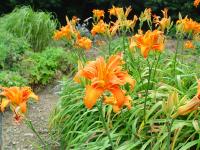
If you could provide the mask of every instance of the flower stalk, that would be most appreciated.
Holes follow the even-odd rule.
[[[108,48],[109,51],[108,52],[110,57],[111,53],[111,38],[109,36],[108,40],[109,50]]]
[[[149,70],[148,81],[147,86],[145,91],[145,95],[144,108],[144,126],[146,123],[146,104],[147,106],[146,102],[147,104],[148,92],[149,90],[151,77],[152,71],[153,63],[152,65],[152,66],[151,66],[149,61],[147,57],[148,66]]]
[[[32,131],[37,137],[41,143],[44,147],[45,148],[47,144],[46,143],[41,137],[37,131],[35,129],[33,125],[31,120],[27,119],[25,119],[25,123],[28,128],[32,130]]]
[[[167,124],[168,133],[167,142],[167,146],[168,148],[166,149],[170,150],[171,149],[170,145],[171,137],[171,130],[173,123],[174,120],[170,118],[169,117]]]
[[[157,59],[156,58],[156,53],[155,56],[155,60],[156,62],[154,70],[153,74],[152,78],[153,76],[152,80],[154,81],[157,71],[157,68],[160,60],[161,54],[160,52]],[[156,60],[157,60],[158,61],[156,61]]]
[[[179,39],[178,39],[175,52],[174,59],[173,70],[174,74],[174,78],[176,81],[176,63],[178,51],[179,45]]]
[[[3,142],[2,138],[3,136],[2,135],[2,131],[3,119],[3,115],[1,111],[0,114],[0,149],[2,149]]]
[[[112,148],[112,150],[115,150],[114,145],[112,141],[112,140],[108,126],[106,123],[103,113],[103,109],[102,111],[103,107],[103,105],[102,105],[104,97],[103,96],[99,99],[101,99],[99,103],[99,105],[97,105],[98,110],[100,115],[101,120],[107,135],[111,146]]]

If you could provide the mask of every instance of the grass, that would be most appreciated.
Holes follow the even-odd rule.
[[[0,18],[0,28],[4,30],[8,31],[19,37],[25,37],[31,45],[32,49],[35,51],[40,51],[44,49],[45,47],[49,46],[52,41],[53,32],[55,31],[57,24],[57,22],[52,15],[52,14],[44,12],[37,12],[33,11],[30,7],[22,7],[20,8],[16,8],[12,13],[4,15],[4,16]]]

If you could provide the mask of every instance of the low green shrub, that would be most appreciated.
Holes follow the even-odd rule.
[[[18,66],[19,69],[21,74],[28,80],[29,84],[42,84],[44,85],[50,82],[51,79],[54,78],[58,70],[64,71],[67,67],[67,63],[64,63],[67,61],[66,57],[67,53],[61,48],[48,48],[41,52],[36,53],[30,52],[29,52],[23,57],[25,57],[22,61]]]
[[[0,74],[0,85],[3,86],[9,87],[10,86],[27,86],[28,82],[26,79],[21,76],[18,72],[14,72],[7,70],[5,71],[1,71]]]
[[[20,38],[16,37],[10,33],[5,31],[0,31],[0,65],[0,69],[12,69],[13,66],[17,63],[22,60],[23,54],[28,50],[30,50],[30,46],[27,41],[23,38],[22,37]]]
[[[19,37],[25,37],[31,45],[32,49],[36,51],[38,51],[42,50],[47,46],[50,44],[53,34],[56,28],[57,23],[54,19],[52,15],[50,13],[42,12],[35,12],[29,7],[20,7],[22,8],[17,8],[11,13],[4,16],[0,18],[0,28],[8,31]]]

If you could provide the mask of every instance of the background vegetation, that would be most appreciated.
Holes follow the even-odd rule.
[[[0,78],[0,82],[2,86],[9,86],[32,85],[44,85],[50,82],[58,73],[62,74],[62,71],[67,71],[66,54],[63,48],[56,48],[52,38],[54,31],[56,30],[57,22],[50,13],[40,12],[33,11],[33,9],[29,7],[22,7],[14,9],[12,13],[0,17]]]

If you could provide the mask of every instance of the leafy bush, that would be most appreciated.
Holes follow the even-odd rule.
[[[22,60],[23,54],[26,52],[24,51],[30,50],[30,46],[26,40],[24,38],[20,38],[16,37],[10,33],[5,31],[0,31],[0,65],[0,69],[12,69],[13,66],[21,60]]]
[[[6,71],[1,71],[0,74],[0,85],[3,86],[9,87],[10,86],[27,86],[28,81],[24,78],[17,72],[8,71],[8,70]]]
[[[31,46],[35,51],[39,51],[43,49],[50,44],[52,37],[54,30],[55,32],[56,26],[56,22],[53,18],[51,14],[43,12],[35,12],[29,7],[20,7],[22,8],[17,8],[11,13],[4,16],[0,18],[0,28],[4,30],[6,30],[12,33],[18,37],[25,37],[31,45]]]
[[[67,53],[61,48],[48,48],[41,52],[42,53],[38,52],[39,53],[28,52],[25,57],[22,61],[18,66],[19,69],[21,73],[29,82],[29,84],[44,84],[42,85],[49,83],[52,78],[55,77],[56,71],[59,70],[63,70],[67,68],[66,57]]]

